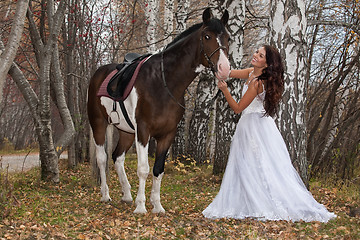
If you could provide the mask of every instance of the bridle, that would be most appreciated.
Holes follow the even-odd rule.
[[[214,74],[215,74],[215,64],[211,61],[211,57],[218,51],[220,50],[224,50],[228,52],[228,49],[224,46],[219,44],[219,47],[214,50],[208,57],[207,53],[204,50],[203,39],[204,31],[203,29],[200,40],[200,45],[201,49],[200,52],[202,52],[209,65],[209,66]]]
[[[200,46],[201,48],[200,52],[202,52],[210,67],[214,75],[215,75],[215,64],[211,61],[211,57],[218,51],[222,49],[228,51],[226,47],[221,45],[217,48],[208,56],[204,50],[203,39],[202,41],[204,31],[204,29],[201,34],[200,42]],[[190,109],[186,107],[178,101],[168,88],[165,77],[163,60],[164,50],[162,50],[161,53],[161,69],[163,84],[171,98],[181,107],[185,110],[194,111],[192,112],[200,111],[204,111],[202,110],[196,110],[194,109],[196,108]],[[210,111],[212,110],[213,106],[213,104],[220,93],[220,90],[218,90],[215,96],[211,99],[207,105],[211,106],[210,107]]]

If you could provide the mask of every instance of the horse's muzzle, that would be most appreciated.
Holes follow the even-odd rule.
[[[225,55],[223,51],[220,51],[220,54],[219,59],[217,63],[215,69],[216,74],[217,72],[217,76],[221,78],[221,79],[225,79],[229,76],[230,70],[230,64],[228,59]]]

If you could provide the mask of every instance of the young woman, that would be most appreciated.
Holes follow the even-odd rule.
[[[219,192],[211,204],[203,211],[203,215],[208,218],[234,218],[238,219],[251,218],[262,220],[320,221],[325,222],[337,216],[327,211],[325,207],[314,199],[311,193],[307,190],[300,177],[292,165],[285,143],[272,117],[277,111],[284,87],[283,67],[280,54],[276,49],[265,44],[255,52],[251,61],[252,68],[237,70],[231,70],[229,77],[234,78],[247,79],[243,89],[243,96],[238,103],[233,99],[224,80],[219,78],[218,87],[223,93],[229,105],[235,113],[242,113],[233,138],[227,165]]]

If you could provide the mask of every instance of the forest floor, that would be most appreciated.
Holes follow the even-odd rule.
[[[111,163],[108,183],[112,200],[111,204],[100,202],[100,189],[91,176],[91,168],[88,163],[82,164],[73,170],[66,169],[66,161],[60,161],[60,168],[61,183],[55,185],[49,184],[40,180],[40,171],[38,167],[24,172],[16,173],[0,170],[0,239],[360,239],[360,218],[348,216],[348,206],[358,206],[360,201],[359,186],[354,184],[335,184],[328,181],[312,181],[309,188],[316,199],[330,210],[339,216],[327,223],[313,222],[264,221],[224,219],[210,220],[203,217],[201,213],[216,195],[220,187],[221,177],[212,176],[210,167],[195,167],[191,165],[175,165],[171,162],[167,162],[161,189],[161,202],[166,211],[165,214],[151,214],[152,207],[148,200],[150,195],[152,178],[150,173],[147,181],[146,192],[148,213],[141,215],[133,213],[135,206],[121,202],[121,188]],[[132,194],[135,199],[138,185],[135,155],[130,155],[125,164],[129,180],[132,186]]]

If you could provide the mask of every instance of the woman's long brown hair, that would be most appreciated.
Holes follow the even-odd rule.
[[[282,61],[281,56],[277,49],[271,46],[267,45],[262,45],[265,49],[266,53],[266,59],[267,67],[263,70],[262,74],[257,78],[263,81],[266,92],[264,103],[264,107],[266,112],[265,115],[273,116],[277,113],[279,104],[281,100],[284,89],[284,69]]]

